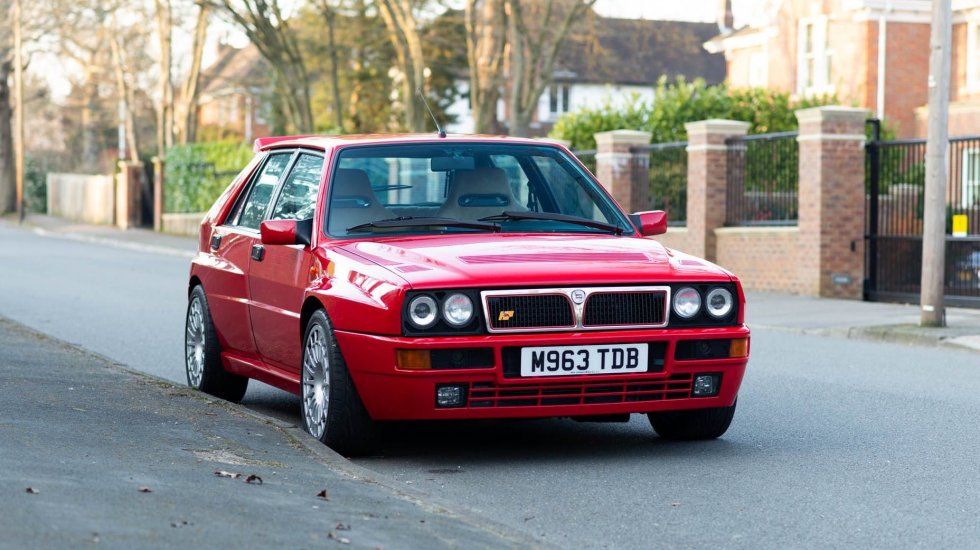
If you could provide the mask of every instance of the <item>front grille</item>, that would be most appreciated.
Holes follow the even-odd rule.
[[[691,397],[693,375],[689,373],[673,374],[665,379],[638,382],[634,381],[618,383],[595,382],[529,384],[498,386],[493,383],[475,383],[470,386],[467,403],[468,408],[485,408],[598,404],[658,401],[665,400],[686,399]]]
[[[649,291],[647,292],[598,292],[591,295],[585,303],[583,325],[587,327],[637,325],[657,325],[663,323],[666,311],[666,291]]]
[[[561,328],[570,328],[576,326],[570,302],[564,295],[556,294],[536,294],[534,295],[516,295],[492,296],[487,298],[488,312],[488,320],[492,329]]]

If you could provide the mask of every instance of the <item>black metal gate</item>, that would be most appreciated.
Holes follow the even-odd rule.
[[[882,141],[879,120],[869,120],[871,137],[866,146],[866,263],[865,296],[867,300],[918,303],[921,289],[922,247],[926,141],[921,139]],[[980,307],[980,136],[950,138],[946,199],[945,300],[948,305],[972,307]],[[966,216],[965,226],[958,226],[954,236],[954,217]],[[963,218],[955,220],[962,225]]]

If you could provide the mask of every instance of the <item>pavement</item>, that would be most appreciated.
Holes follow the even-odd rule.
[[[920,311],[918,305],[820,298],[779,293],[748,292],[747,297],[747,322],[751,327],[806,334],[891,342],[914,345],[947,346],[980,351],[980,309],[946,308],[947,327],[938,328],[919,327]],[[38,234],[148,252],[192,257],[196,248],[196,239],[184,236],[163,234],[144,229],[120,230],[112,227],[79,224],[44,215],[30,215],[24,224]],[[0,223],[13,223],[8,219]]]
[[[526,535],[416,493],[402,484],[350,463],[291,424],[278,421],[161,379],[132,371],[99,356],[45,336],[0,317],[0,441],[0,516],[1,548],[73,548],[93,545],[114,548],[278,547],[427,548],[537,548],[545,545]]]

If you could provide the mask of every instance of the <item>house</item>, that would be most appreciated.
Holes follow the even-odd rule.
[[[272,87],[269,66],[253,44],[240,49],[225,45],[220,46],[216,60],[201,72],[201,92],[198,104],[198,115],[199,135],[215,138],[240,137],[249,142],[256,138],[270,135],[271,131],[269,95]]]
[[[566,41],[558,58],[550,87],[541,95],[531,129],[533,135],[546,135],[560,116],[577,108],[601,106],[604,102],[620,103],[634,94],[646,100],[653,100],[655,83],[663,76],[672,80],[680,75],[689,80],[702,77],[708,84],[717,84],[725,80],[725,62],[721,55],[707,52],[701,47],[704,41],[717,34],[719,28],[714,23],[608,18],[597,16],[595,28],[586,36]],[[462,79],[456,83],[462,97],[447,109],[447,113],[456,116],[456,121],[447,127],[448,132],[473,133],[474,125],[468,102],[468,82]],[[498,104],[498,119],[506,125],[508,103],[502,98]]]
[[[894,128],[900,137],[924,136],[926,132],[926,114],[931,8],[930,0],[778,0],[770,2],[767,12],[757,24],[732,31],[730,15],[731,0],[721,0],[720,5],[723,32],[703,44],[707,52],[724,54],[729,84],[735,87],[761,86],[793,94],[798,97],[833,94],[843,103],[867,108]],[[950,135],[976,133],[980,128],[980,0],[953,0],[952,79],[950,93]]]

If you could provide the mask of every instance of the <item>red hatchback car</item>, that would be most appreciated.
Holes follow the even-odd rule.
[[[750,332],[744,323],[744,294],[734,274],[706,261],[672,250],[644,237],[666,232],[666,215],[660,211],[626,215],[583,165],[562,146],[512,138],[411,136],[273,137],[256,141],[256,156],[211,208],[201,226],[199,250],[191,266],[185,338],[187,381],[192,387],[232,401],[241,400],[250,377],[300,395],[303,425],[310,434],[344,454],[375,451],[379,444],[378,420],[568,417],[597,420],[626,420],[631,413],[646,413],[659,436],[672,439],[715,439],[729,428],[748,357]]]

